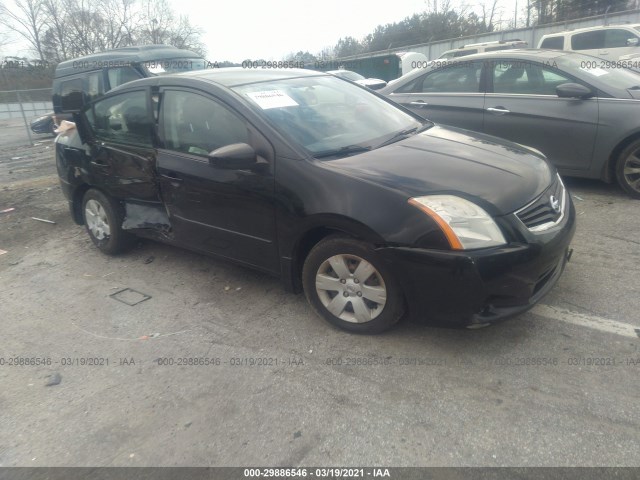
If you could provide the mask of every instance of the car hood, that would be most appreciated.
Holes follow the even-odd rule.
[[[341,171],[351,176],[381,185],[411,197],[435,193],[455,194],[476,202],[494,216],[510,213],[529,203],[543,192],[551,183],[555,170],[541,154],[520,145],[489,136],[461,129],[436,125],[423,132],[387,146],[357,155],[325,162],[327,166]]]

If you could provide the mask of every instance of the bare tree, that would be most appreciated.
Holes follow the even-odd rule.
[[[202,30],[192,24],[187,16],[182,15],[176,18],[172,9],[167,0],[143,0],[142,7],[142,14],[141,27],[139,30],[139,34],[136,38],[138,43],[151,44],[165,44],[191,50],[204,56],[205,52],[205,48],[201,41]]]
[[[14,0],[15,8],[10,8],[3,4],[0,4],[0,24],[19,35],[27,41],[32,49],[36,52],[40,60],[46,60],[43,53],[42,38],[45,29],[46,15],[46,11],[41,0]]]
[[[205,50],[201,40],[202,30],[192,24],[187,16],[176,16],[167,0],[12,0],[16,3],[11,8],[0,3],[0,25],[26,39],[41,59],[57,62],[67,59],[111,49],[136,44],[165,44],[192,50],[204,56]]]
[[[102,30],[98,40],[99,47],[101,50],[117,48],[122,46],[131,45],[133,37],[133,32],[136,26],[136,16],[133,10],[134,0],[97,0],[96,10],[102,21],[103,30]]]
[[[482,16],[482,22],[487,32],[492,32],[495,28],[495,17],[497,13],[497,8],[498,0],[494,0],[488,4],[483,3],[481,4]]]
[[[6,45],[10,43],[9,37],[7,33],[3,31],[1,32],[0,33],[0,48],[2,48]]]
[[[66,15],[59,0],[42,0],[47,13],[47,30],[43,40],[45,53],[48,58],[57,62],[69,58],[68,53],[69,47],[67,43],[67,26],[65,20]]]

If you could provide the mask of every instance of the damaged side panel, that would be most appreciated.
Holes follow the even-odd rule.
[[[105,190],[113,197],[122,199],[125,207],[125,216],[122,226],[123,230],[136,230],[140,229],[151,230],[165,238],[170,238],[172,230],[167,211],[161,197],[156,170],[155,150],[141,147],[130,147],[126,150],[103,143],[93,155],[93,165],[95,174],[101,177],[95,184],[104,186]],[[105,166],[98,169],[94,168],[96,164]]]
[[[72,212],[76,223],[82,223],[81,207],[83,194],[89,187],[100,189],[112,197],[121,201],[124,206],[125,214],[122,228],[126,230],[144,230],[148,232],[135,232],[144,234],[152,231],[166,238],[170,238],[172,229],[165,206],[161,198],[155,166],[155,153],[152,149],[131,147],[128,151],[105,142],[92,145],[83,144],[75,131],[67,135],[60,135],[56,143],[56,156],[58,172],[65,194],[70,201]]]
[[[125,217],[122,226],[123,230],[148,229],[152,229],[165,236],[169,236],[171,232],[171,225],[165,207],[161,204],[144,204],[125,201]]]

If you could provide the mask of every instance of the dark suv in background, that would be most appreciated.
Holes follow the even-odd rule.
[[[71,114],[78,110],[71,107],[71,105],[86,104],[114,88],[130,81],[162,74],[204,69],[208,62],[194,52],[165,45],[146,45],[125,47],[64,61],[58,64],[55,71],[53,83],[53,109],[59,120],[65,119],[70,120]]]

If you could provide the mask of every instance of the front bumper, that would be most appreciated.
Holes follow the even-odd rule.
[[[437,326],[454,327],[469,327],[493,323],[523,312],[534,306],[558,281],[570,256],[569,246],[575,231],[575,210],[570,199],[566,214],[561,224],[548,231],[540,234],[529,233],[524,226],[520,229],[521,242],[512,242],[502,247],[468,251],[448,251],[403,247],[381,247],[378,252],[393,271],[405,294],[410,318]]]

